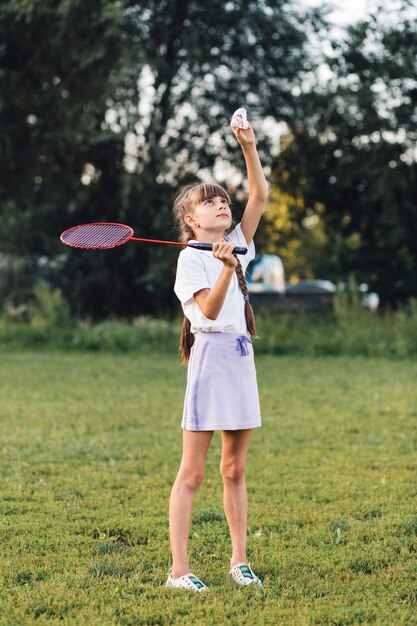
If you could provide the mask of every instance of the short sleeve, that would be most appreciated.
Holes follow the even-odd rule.
[[[248,245],[241,229],[241,224],[239,223],[232,232],[225,237],[225,239],[232,242],[237,244],[239,246],[248,247],[248,252],[244,255],[238,255],[240,261],[242,266],[243,270],[246,271],[248,265],[255,257],[256,252],[254,243],[253,239]]]
[[[210,288],[210,286],[202,258],[199,254],[189,250],[186,250],[180,253],[178,260],[176,278],[174,287],[174,291],[180,301],[183,305],[192,299],[195,293],[200,290],[206,288]]]

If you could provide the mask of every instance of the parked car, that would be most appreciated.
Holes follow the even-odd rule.
[[[322,311],[326,310],[330,311],[334,310],[334,298],[337,288],[333,283],[327,280],[313,279],[308,280],[301,280],[294,284],[286,283],[284,294],[290,304],[289,308],[301,310],[318,310]]]
[[[323,294],[321,293],[330,294],[334,294],[338,288],[331,281],[325,280],[316,279],[314,280],[301,280],[296,283],[286,283],[284,291],[285,294],[299,293],[300,294]]]
[[[281,259],[275,255],[265,255],[255,261],[249,277],[248,284],[251,300],[255,307],[266,308],[273,311],[302,310],[308,310],[333,311],[335,294],[339,290],[347,289],[346,283],[342,283],[337,286],[329,280],[319,279],[300,280],[296,283],[289,283],[284,281],[284,269]],[[361,295],[362,306],[375,310],[379,307],[379,295],[370,291],[367,283],[363,283],[357,288]]]
[[[255,308],[262,308],[267,309],[273,312],[284,311],[318,310],[323,311],[325,310],[330,311],[334,310],[334,297],[336,290],[336,286],[329,281],[323,280],[302,280],[294,284],[286,282],[283,291],[272,290],[270,286],[263,287],[259,282],[253,284],[249,283],[250,298]]]

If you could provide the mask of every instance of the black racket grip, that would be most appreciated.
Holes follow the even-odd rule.
[[[210,251],[212,250],[212,244],[208,243],[194,242],[189,243],[191,242],[187,243],[187,247],[188,246],[196,249]],[[249,250],[245,247],[235,247],[233,251],[233,254],[238,254],[245,255],[248,251]]]

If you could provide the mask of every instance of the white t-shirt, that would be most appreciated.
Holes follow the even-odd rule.
[[[174,291],[181,303],[185,316],[191,321],[191,332],[228,332],[248,334],[244,310],[244,298],[238,283],[236,271],[232,277],[223,306],[216,320],[210,320],[204,316],[194,298],[194,294],[204,288],[213,288],[223,267],[223,262],[212,256],[212,251],[204,251],[187,247],[179,254]],[[252,239],[248,246],[239,223],[233,231],[224,238],[228,241],[234,242],[239,246],[244,246],[248,248],[247,254],[238,256],[245,274],[249,262],[255,258],[255,247]]]

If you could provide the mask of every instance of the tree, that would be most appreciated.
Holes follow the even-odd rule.
[[[37,260],[43,255],[59,265],[59,272],[50,270],[50,281],[59,281],[71,298],[74,311],[99,317],[113,312],[128,315],[169,308],[172,303],[172,281],[176,255],[173,250],[132,244],[114,252],[92,253],[64,250],[57,239],[60,231],[73,224],[105,219],[125,222],[139,228],[144,236],[169,237],[174,235],[170,208],[176,187],[205,174],[219,163],[233,161],[241,171],[244,163],[228,127],[232,110],[244,104],[250,109],[254,123],[266,116],[290,121],[294,110],[293,88],[312,67],[305,49],[307,27],[315,28],[319,21],[318,13],[296,14],[289,3],[278,3],[267,0],[201,3],[191,0],[98,1],[90,6],[80,0],[47,0],[41,3],[7,0],[0,6],[0,32],[3,43],[0,53],[0,128],[2,132],[0,166],[3,182],[0,188],[1,236],[8,243],[3,252],[24,257],[37,277]],[[259,131],[259,146],[267,166],[269,158],[269,139]],[[29,289],[34,279],[29,271],[27,285]]]
[[[124,137],[110,130],[105,124],[108,98],[126,78],[124,71],[125,57],[121,34],[126,24],[121,3],[104,0],[88,5],[80,0],[35,2],[29,3],[22,0],[6,0],[0,7],[0,169],[0,233],[3,254],[12,267],[15,258],[20,258],[25,271],[20,272],[15,287],[16,297],[25,297],[27,290],[31,291],[38,272],[38,259],[55,257],[62,251],[58,240],[59,232],[81,213],[92,215],[88,209],[98,205],[99,195],[116,198],[122,196],[121,177],[124,154]],[[81,180],[88,169],[101,179],[99,187],[82,185]]]
[[[302,279],[314,278],[318,267],[318,260],[326,243],[326,239],[323,227],[323,221],[319,218],[324,210],[324,206],[316,206],[314,211],[306,211],[303,196],[294,197],[279,188],[279,184],[275,183],[271,189],[269,201],[263,219],[263,225],[260,235],[257,239],[257,247],[266,253],[277,254],[281,257],[284,266],[286,281],[292,282]]]
[[[415,79],[417,32],[415,22],[405,16],[408,3],[403,3],[404,17],[393,25],[376,17],[349,28],[346,40],[333,43],[334,55],[326,59],[334,75],[324,87],[318,86],[298,100],[300,107],[291,127],[291,135],[275,164],[273,177],[279,187],[294,196],[302,197],[305,209],[315,214],[315,206],[325,206],[324,212],[316,217],[323,221],[327,243],[316,260],[314,271],[334,280],[342,279],[352,273],[359,282],[366,282],[382,296],[382,303],[394,305],[417,293],[415,275],[417,268],[417,167],[415,158],[417,86]]]

